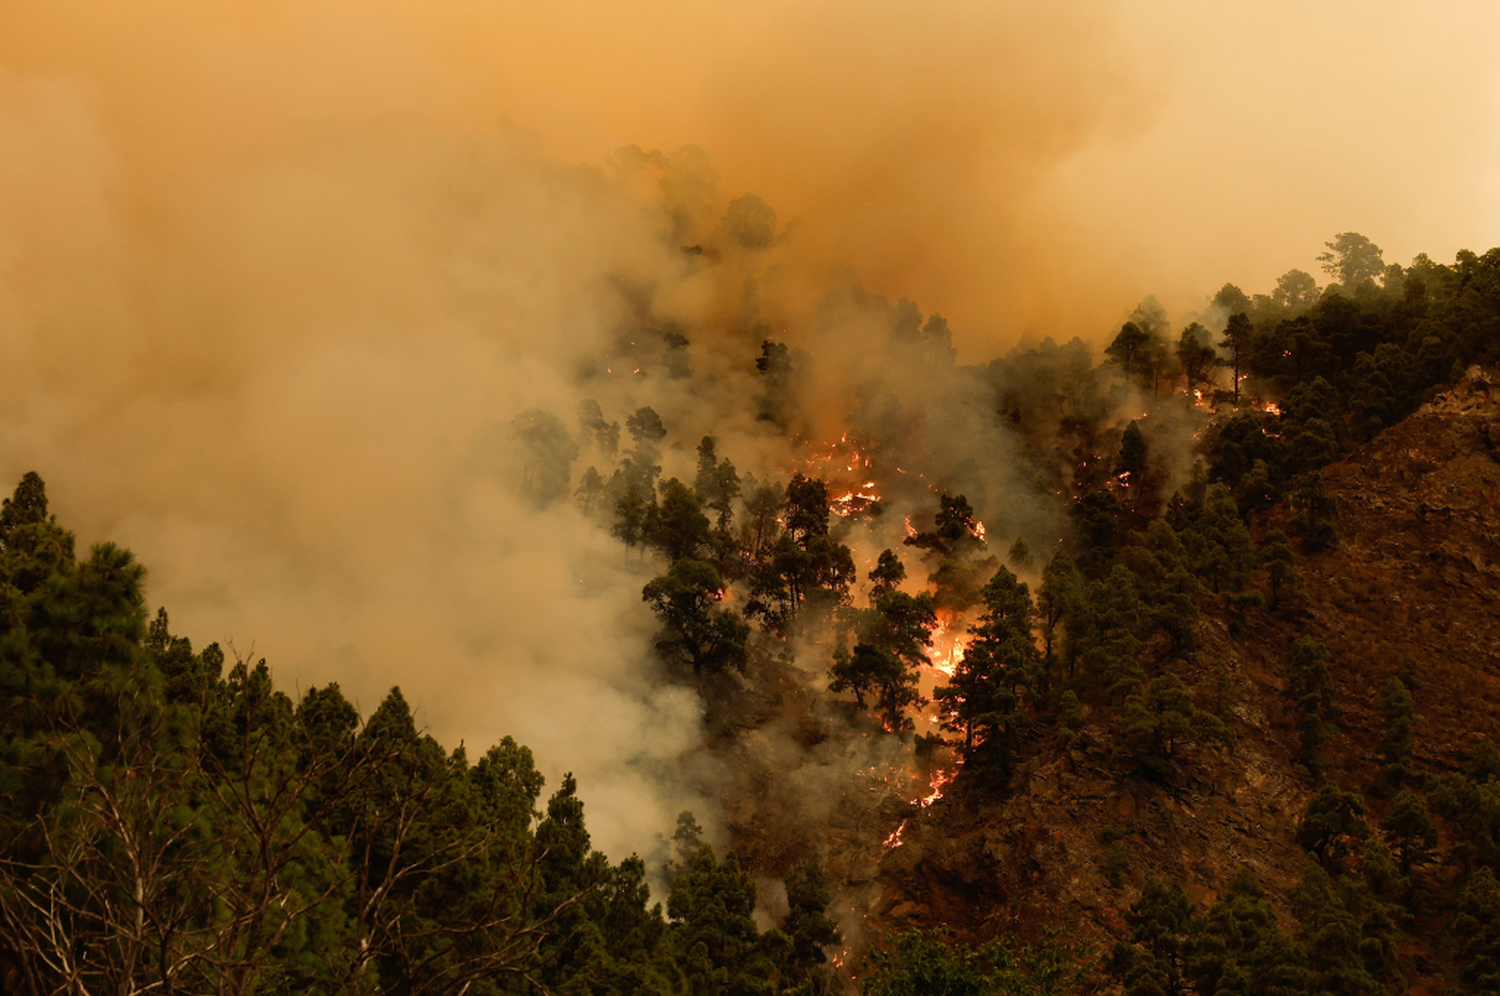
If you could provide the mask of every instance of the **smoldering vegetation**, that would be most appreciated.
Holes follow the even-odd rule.
[[[625,551],[572,500],[590,465],[607,478],[639,444],[618,426],[649,405],[667,429],[657,445],[664,478],[691,478],[697,441],[713,434],[724,457],[780,488],[822,442],[879,447],[884,502],[897,524],[951,478],[1015,528],[1055,534],[1048,508],[1016,490],[1006,458],[1009,439],[988,417],[984,378],[955,366],[944,322],[865,291],[855,275],[814,260],[766,199],[721,188],[708,152],[624,147],[595,167],[561,163],[518,127],[451,128],[381,88],[354,99],[296,59],[291,70],[324,118],[298,117],[281,89],[243,100],[231,58],[220,75],[162,52],[146,82],[99,89],[120,70],[113,54],[81,51],[60,20],[16,23],[34,47],[13,57],[66,67],[3,77],[5,259],[4,468],[41,471],[63,516],[86,537],[117,537],[152,563],[151,599],[197,640],[230,640],[245,656],[267,655],[285,682],[306,686],[336,678],[367,711],[398,683],[443,742],[489,743],[509,732],[533,747],[553,775],[571,768],[584,782],[599,842],[610,852],[646,847],[684,806],[711,814],[711,773],[682,778],[681,760],[699,740],[701,704],[695,692],[664,679],[651,646],[655,625],[638,594],[657,566]],[[236,44],[201,24],[189,29],[207,58]],[[786,359],[764,374],[754,365],[767,339],[786,345]],[[263,38],[243,50],[261,68],[284,44]],[[856,523],[863,560],[888,540]],[[179,91],[181,99],[153,105],[140,86]],[[198,98],[214,92],[228,116]],[[436,99],[415,85],[411,101]]]
[[[153,566],[150,594],[187,634],[265,655],[294,686],[339,680],[367,712],[398,682],[443,743],[490,743],[507,732],[535,748],[545,771],[580,775],[599,844],[612,853],[647,847],[685,806],[712,822],[717,770],[682,763],[704,739],[704,697],[664,666],[641,588],[662,571],[660,556],[610,533],[632,475],[696,486],[698,444],[707,435],[744,480],[728,506],[737,541],[772,542],[782,528],[773,499],[798,472],[827,484],[833,542],[850,547],[856,594],[885,548],[899,553],[915,593],[943,566],[943,551],[902,545],[909,534],[933,529],[941,495],[964,496],[988,540],[979,565],[1023,540],[1039,567],[1072,533],[1069,502],[1116,479],[1116,455],[1131,420],[1146,434],[1160,499],[1191,477],[1191,437],[1206,415],[1097,361],[1134,301],[1135,281],[1087,249],[1048,190],[1073,155],[1150,129],[1163,105],[1120,20],[1085,4],[1037,13],[960,3],[921,23],[890,5],[832,5],[812,11],[767,4],[733,50],[721,13],[681,22],[655,6],[620,41],[618,16],[572,19],[563,11],[497,27],[497,12],[320,3],[211,12],[159,1],[127,15],[85,3],[6,11],[0,97],[0,335],[4,335],[0,470],[42,472],[60,513],[87,538],[116,537]],[[814,687],[825,682],[836,635],[810,626],[792,656]],[[789,40],[794,72],[753,73],[767,38]],[[548,61],[596,69],[580,86],[535,85]],[[644,51],[687,68],[665,76],[633,70]],[[701,105],[683,97],[694,74],[717,81]],[[731,606],[751,600],[748,574],[729,586]],[[629,420],[648,407],[661,424],[632,434]],[[1216,335],[1228,312],[1201,316]]]

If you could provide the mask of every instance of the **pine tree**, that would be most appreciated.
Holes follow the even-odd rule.
[[[1365,807],[1363,799],[1355,793],[1343,791],[1330,780],[1322,784],[1317,793],[1312,796],[1297,831],[1297,842],[1326,865],[1335,865],[1369,836],[1369,827],[1365,817]]]
[[[704,845],[687,860],[675,877],[667,908],[670,925],[669,942],[692,996],[760,996],[771,993],[771,965],[762,948],[760,935],[753,918],[757,890],[731,850],[720,863],[709,845]]]
[[[673,563],[667,573],[647,583],[642,590],[642,598],[656,613],[663,626],[656,640],[657,649],[669,660],[679,660],[691,666],[695,674],[743,669],[748,659],[747,644],[750,629],[734,611],[715,607],[724,590],[724,582],[713,565],[692,559],[681,559]]]
[[[1154,876],[1147,880],[1141,894],[1125,914],[1125,921],[1131,930],[1131,944],[1117,941],[1110,960],[1110,970],[1123,981],[1127,996],[1176,996],[1184,992],[1183,959],[1187,938],[1194,926],[1193,907],[1176,879],[1165,882]]]
[[[1329,667],[1331,656],[1323,645],[1307,637],[1301,637],[1294,643],[1288,671],[1288,679],[1283,695],[1293,708],[1299,733],[1299,761],[1315,775],[1322,771],[1323,761],[1320,751],[1321,746],[1332,734],[1334,718],[1337,714],[1333,702],[1334,686]]]
[[[943,705],[945,729],[963,734],[965,753],[994,760],[1003,769],[1009,769],[1015,728],[1020,719],[1020,689],[1026,685],[1035,689],[1041,677],[1040,662],[1030,627],[1034,613],[1028,587],[1002,566],[981,592],[985,609],[971,633],[971,639],[947,686],[936,689],[933,696]]]

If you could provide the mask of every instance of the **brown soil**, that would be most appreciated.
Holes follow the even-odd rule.
[[[795,773],[808,757],[840,754],[825,744],[837,724],[784,672],[776,678],[777,715],[805,756],[789,759],[763,727],[724,731],[717,750],[731,775],[725,795],[731,836],[750,866],[777,875],[814,845],[826,855],[854,949],[896,929],[944,925],[973,940],[1016,931],[1025,939],[1055,928],[1101,955],[1127,933],[1122,917],[1149,875],[1176,876],[1198,903],[1211,904],[1241,867],[1250,866],[1280,905],[1301,876],[1304,856],[1293,838],[1314,781],[1295,760],[1296,733],[1282,713],[1282,690],[1291,643],[1304,634],[1325,644],[1334,655],[1341,733],[1327,748],[1332,777],[1346,788],[1367,790],[1378,776],[1375,748],[1383,730],[1373,695],[1410,655],[1416,662],[1417,764],[1431,771],[1462,765],[1477,736],[1500,737],[1500,376],[1474,367],[1456,387],[1323,473],[1337,504],[1340,545],[1297,562],[1310,601],[1300,609],[1255,610],[1236,639],[1216,605],[1205,605],[1200,645],[1180,668],[1206,708],[1215,667],[1227,666],[1234,690],[1224,716],[1234,736],[1232,745],[1204,747],[1189,755],[1175,778],[1153,783],[1111,747],[1110,716],[1095,714],[1066,751],[1039,729],[1007,784],[988,783],[980,772],[965,773],[929,809],[911,805],[923,780],[837,786]],[[1406,952],[1404,968],[1413,987],[1440,990],[1439,953],[1420,937]],[[1113,887],[1106,876],[1106,831],[1123,840],[1127,864]],[[1254,526],[1257,535],[1286,525],[1285,506],[1270,509]],[[899,846],[880,846],[904,821]],[[804,802],[814,785],[822,788],[822,805]]]

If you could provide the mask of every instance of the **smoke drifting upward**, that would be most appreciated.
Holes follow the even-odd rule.
[[[804,458],[756,422],[754,356],[764,327],[820,358],[796,429],[811,439],[835,439],[852,413],[868,428],[901,419],[929,463],[954,476],[982,446],[990,476],[964,482],[983,515],[1007,514],[1011,534],[1048,535],[1047,512],[1015,501],[1004,434],[963,421],[977,383],[868,348],[901,317],[861,288],[947,314],[965,360],[987,359],[1024,332],[1101,335],[1148,289],[1146,278],[1214,197],[1236,203],[1222,175],[1180,173],[1225,127],[1197,115],[1211,91],[1178,57],[1208,58],[1193,37],[1149,30],[1186,13],[1164,3],[1144,15],[1108,4],[895,3],[631,4],[357,0],[75,2],[0,5],[0,472],[10,482],[36,468],[84,543],[108,537],[130,544],[153,570],[150,595],[195,642],[229,638],[270,657],[285,682],[339,682],[367,709],[399,682],[440,739],[483,747],[507,732],[534,747],[543,764],[579,774],[597,843],[618,857],[662,830],[692,793],[663,774],[699,735],[696,697],[657,680],[639,590],[650,570],[566,504],[540,509],[509,485],[494,426],[537,406],[567,419],[590,396],[615,420],[650,403],[669,426],[666,475],[689,474],[691,445],[711,430],[743,470],[783,471]],[[1359,225],[1392,250],[1493,243],[1497,190],[1480,191],[1463,131],[1494,102],[1493,78],[1450,67],[1442,108],[1421,118],[1437,149],[1428,187],[1474,192],[1454,229],[1415,230],[1414,199],[1333,201],[1348,185],[1330,170],[1316,236]],[[1210,222],[1192,230],[1191,265],[1168,266],[1167,299],[1218,287],[1229,258],[1308,266],[1314,249],[1287,254],[1270,229],[1304,232],[1301,216],[1260,210],[1259,243]],[[637,377],[609,365],[642,322],[690,329],[693,378]],[[1154,163],[1178,170],[1171,203],[1127,197],[1114,162],[1145,189]],[[1259,122],[1247,144],[1294,153],[1314,125]],[[1342,117],[1306,116],[1330,134],[1375,126],[1374,108],[1352,95]],[[1298,34],[1269,22],[1245,27],[1248,50]],[[751,202],[730,203],[752,189],[777,213],[774,224]],[[1350,48],[1331,47],[1328,66],[1348,65]]]
[[[119,195],[148,216],[158,193],[217,169],[240,168],[266,149],[392,119],[449,133],[487,132],[506,117],[540,137],[548,152],[568,162],[597,162],[618,146],[708,149],[728,195],[755,190],[790,224],[801,269],[854,264],[874,291],[913,298],[953,319],[960,347],[985,352],[1024,329],[1060,336],[1114,321],[1149,289],[1174,307],[1229,280],[1266,287],[1289,266],[1308,267],[1323,237],[1350,228],[1367,233],[1395,259],[1493,243],[1500,219],[1494,128],[1500,81],[1490,42],[1500,28],[1500,11],[1481,0],[1450,0],[1420,19],[1402,5],[1266,3],[1235,13],[1167,0],[1033,4],[954,0],[917,7],[892,0],[700,4],[655,0],[624,6],[572,0],[547,4],[325,0],[274,3],[63,0],[45,5],[5,4],[0,12],[0,62],[17,74],[68,77],[84,91],[122,171]]]

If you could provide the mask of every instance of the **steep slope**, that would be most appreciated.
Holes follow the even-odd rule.
[[[1375,752],[1384,724],[1372,701],[1377,689],[1409,660],[1416,661],[1417,765],[1433,772],[1451,769],[1467,758],[1476,737],[1500,731],[1500,379],[1476,366],[1453,388],[1322,474],[1338,506],[1339,546],[1296,562],[1310,599],[1301,610],[1253,611],[1236,639],[1223,612],[1210,603],[1199,623],[1201,643],[1182,670],[1203,708],[1215,705],[1214,674],[1221,663],[1230,677],[1223,712],[1235,739],[1230,747],[1206,746],[1188,757],[1177,777],[1152,782],[1114,745],[1118,718],[1095,714],[1068,749],[1035,737],[1007,785],[986,784],[978,772],[961,775],[952,792],[928,810],[912,811],[900,846],[888,849],[876,877],[882,889],[871,920],[880,931],[943,923],[972,938],[1017,929],[1025,937],[1053,927],[1101,952],[1127,934],[1122,915],[1149,875],[1176,877],[1199,904],[1213,903],[1240,867],[1252,868],[1284,913],[1305,861],[1294,836],[1315,782],[1295,758],[1298,736],[1282,706],[1291,642],[1308,635],[1331,650],[1340,732],[1327,747],[1331,778],[1346,788],[1365,792],[1377,779]],[[1410,982],[1439,984],[1440,952],[1420,935],[1435,923],[1417,923],[1418,942],[1402,959]],[[1255,524],[1258,533],[1285,526],[1291,511],[1282,504]],[[1381,816],[1382,800],[1370,797],[1373,819]]]
[[[1325,481],[1338,503],[1340,549],[1312,559],[1303,574],[1313,600],[1313,631],[1342,661],[1340,688],[1347,705],[1344,724],[1350,733],[1345,765],[1363,775],[1368,755],[1359,752],[1379,723],[1368,707],[1371,692],[1398,669],[1406,653],[1417,660],[1417,758],[1437,768],[1451,767],[1468,753],[1474,735],[1500,733],[1500,456],[1500,375],[1474,366],[1456,386],[1325,473]]]

